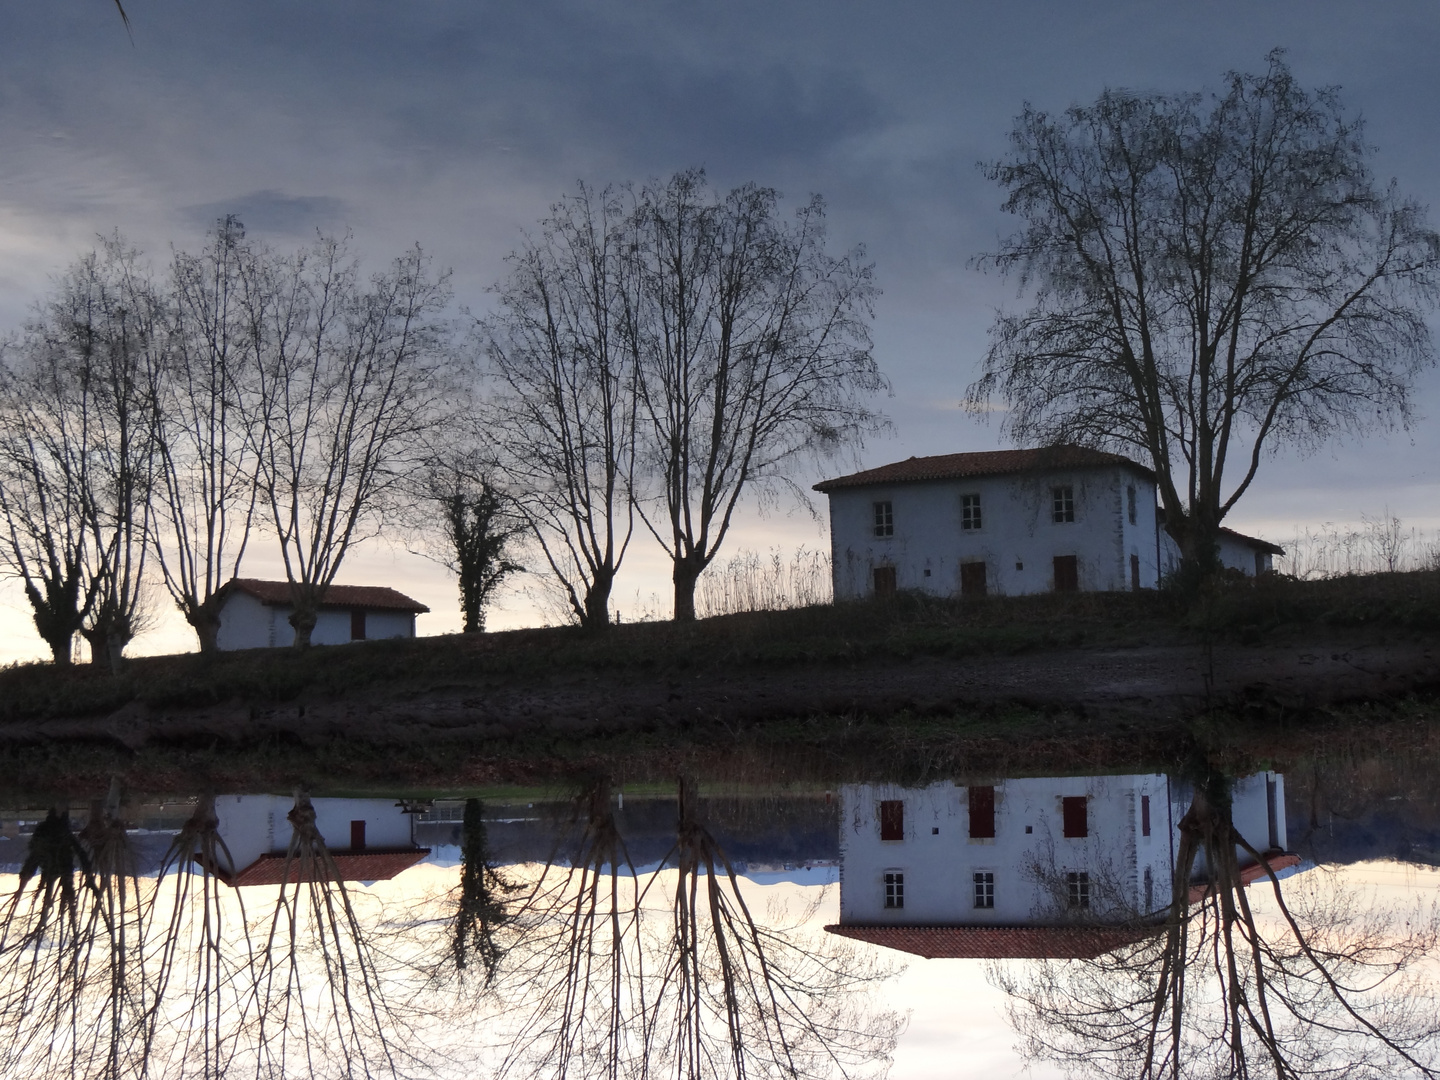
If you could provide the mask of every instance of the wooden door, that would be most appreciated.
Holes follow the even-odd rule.
[[[894,566],[881,566],[873,568],[873,590],[875,596],[892,596],[896,591],[896,571]]]
[[[1139,591],[1141,587],[1140,580],[1140,560],[1137,554],[1130,555],[1130,566],[1131,586],[1133,591]]]
[[[1077,557],[1073,555],[1055,556],[1053,560],[1054,576],[1054,592],[1071,592],[1078,591],[1078,570]]]
[[[363,850],[366,846],[366,822],[362,820],[351,820],[350,825],[350,846],[352,850]]]
[[[986,573],[986,564],[982,562],[961,563],[960,570],[961,596],[984,596],[987,590]]]

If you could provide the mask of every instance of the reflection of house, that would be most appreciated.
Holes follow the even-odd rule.
[[[315,824],[334,865],[334,874],[343,880],[364,881],[387,880],[423,860],[430,850],[415,845],[412,818],[394,799],[359,799],[317,798],[310,801],[315,813]],[[287,815],[295,805],[294,798],[268,795],[229,795],[216,798],[219,837],[224,843],[221,859],[228,853],[228,866],[219,867],[222,878],[232,885],[279,884],[285,875],[287,854],[294,831]],[[298,861],[290,863],[290,880],[295,881],[300,872]]]
[[[840,922],[831,932],[925,956],[1012,957],[1094,956],[1146,935],[1171,900],[1177,824],[1190,799],[1161,774],[1016,779],[963,788],[947,781],[916,789],[887,785],[851,785],[842,789]],[[1234,794],[1235,827],[1278,868],[1294,864],[1277,858],[1286,845],[1282,777],[1270,773],[1237,783]]]
[[[311,641],[318,645],[333,645],[358,640],[416,636],[415,617],[430,608],[388,587],[332,585],[323,595]],[[221,588],[220,626],[216,643],[224,650],[287,646],[294,642],[294,629],[288,621],[293,609],[289,583],[235,578]]]
[[[1179,555],[1158,519],[1154,473],[1123,456],[1070,446],[1038,450],[1012,450],[915,458],[815,484],[829,497],[834,597],[844,600],[906,588],[944,596],[1154,588]],[[1219,553],[1222,563],[1249,575],[1266,571],[1281,548],[1223,529]]]

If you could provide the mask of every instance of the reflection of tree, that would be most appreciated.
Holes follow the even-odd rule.
[[[523,935],[525,956],[510,968],[507,983],[524,989],[521,1023],[499,1069],[501,1076],[523,1070],[532,1076],[577,1077],[625,1075],[637,1048],[635,1038],[643,1029],[646,1010],[642,958],[638,947],[643,889],[618,828],[607,778],[589,783],[575,802],[570,837],[562,837],[556,853],[568,846],[572,854],[567,867],[552,858],[516,912],[516,927]]]
[[[239,1048],[241,1032],[245,1026],[252,947],[240,891],[224,885],[216,871],[231,864],[230,853],[219,833],[214,797],[202,797],[169,846],[160,866],[145,925],[154,983],[149,1026],[156,1057],[167,1053],[172,1064],[184,1074],[207,1078],[223,1076]]]
[[[575,856],[565,870],[549,865],[516,916],[522,935],[508,957],[503,986],[523,988],[516,1005],[523,1017],[501,1072],[522,1071],[531,1076],[784,1076],[854,1075],[887,1059],[899,1028],[894,1015],[867,1013],[862,990],[888,972],[860,960],[847,944],[821,946],[788,930],[760,924],[747,904],[734,866],[701,820],[693,782],[680,782],[676,842],[653,877],[638,874],[621,836],[608,782],[593,783],[577,802]],[[647,903],[651,883],[673,872],[676,877],[670,900]]]
[[[827,953],[787,932],[757,923],[742,893],[734,865],[701,820],[695,782],[682,777],[678,791],[679,813],[675,858],[677,874],[673,899],[673,930],[664,946],[646,1041],[647,1060],[678,1078],[709,1076],[850,1076],[866,1065],[887,1061],[900,1027],[894,1014],[866,1014],[856,990],[890,972],[861,962],[851,949]]]
[[[93,803],[87,823],[77,835],[66,811],[54,810],[35,828],[16,888],[0,914],[0,1074],[38,1076],[58,1074],[108,1078],[137,1073],[149,1049],[143,1026],[148,992],[140,927],[140,894],[114,788],[109,799]]]
[[[420,1055],[417,1040],[407,1039],[410,1015],[397,1007],[386,994],[391,959],[376,945],[374,930],[363,925],[344,875],[316,825],[315,811],[308,797],[299,795],[288,816],[292,830],[269,927],[253,961],[247,1052],[255,1056],[254,1069],[259,1076],[397,1076]]]
[[[1056,1060],[1076,1074],[1154,1078],[1192,1076],[1246,1077],[1261,1073],[1278,1077],[1439,1075],[1440,1021],[1435,987],[1420,969],[1440,938],[1440,919],[1435,910],[1410,912],[1364,904],[1358,897],[1315,889],[1313,880],[1285,888],[1265,858],[1234,827],[1228,782],[1207,768],[1180,826],[1172,894],[1156,934],[1090,961],[1052,961],[994,969],[993,978],[1011,997],[1011,1014],[1028,1057]],[[1240,853],[1255,867],[1275,913],[1258,912],[1246,887]],[[1205,880],[1192,888],[1201,865]]]
[[[522,887],[507,880],[489,860],[488,839],[483,819],[483,803],[473,797],[465,802],[462,831],[461,876],[449,958],[455,970],[463,975],[475,960],[480,964],[486,987],[492,983],[505,949],[497,939],[497,933],[511,918],[506,899]]]

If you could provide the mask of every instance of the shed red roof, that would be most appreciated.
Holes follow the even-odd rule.
[[[903,461],[824,481],[814,485],[815,490],[828,493],[832,490],[882,484],[916,482],[991,476],[1048,470],[1124,466],[1153,479],[1152,471],[1121,455],[1070,445],[1055,447],[968,453],[909,458]]]
[[[824,930],[837,935],[929,958],[1030,959],[1090,959],[1157,934],[1164,927],[1016,926],[875,926],[829,925]]]
[[[1263,862],[1253,863],[1243,868],[1239,875],[1239,883],[1243,888],[1261,879],[1268,879],[1268,871],[1278,872],[1299,865],[1301,861],[1298,854],[1276,851],[1269,851],[1262,855]],[[1191,884],[1188,893],[1188,903],[1196,904],[1211,894],[1212,885],[1208,881]]]
[[[351,853],[330,853],[339,881],[369,881],[388,880],[421,861],[430,853],[428,848],[377,849]],[[265,853],[248,866],[233,875],[218,875],[231,886],[278,885],[286,878],[286,855],[282,853]],[[302,873],[302,862],[296,858],[290,862],[288,880],[290,884],[322,879],[321,875]],[[323,879],[334,880],[328,874]]]
[[[422,613],[430,611],[429,607],[388,587],[332,585],[322,594],[321,607],[378,610],[392,610]],[[246,593],[269,606],[289,606],[292,601],[291,587],[288,582],[236,578],[227,583],[223,588]]]

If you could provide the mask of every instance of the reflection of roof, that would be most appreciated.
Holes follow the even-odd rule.
[[[422,861],[430,852],[429,848],[379,848],[353,853],[329,853],[334,865],[334,873],[302,874],[301,859],[290,859],[288,883],[317,880],[367,881],[388,880]],[[223,874],[216,875],[232,886],[275,885],[286,879],[286,853],[265,853],[248,866],[233,875]],[[305,867],[316,867],[315,860],[306,860]]]
[[[1126,466],[1152,478],[1154,472],[1121,455],[1070,445],[1044,448],[967,453],[910,458],[903,461],[824,481],[813,486],[820,492],[878,484],[943,480],[1002,475],[1051,469]]]
[[[1277,873],[1298,865],[1302,861],[1298,854],[1275,851],[1270,851],[1261,855],[1263,862],[1253,863],[1241,869],[1239,877],[1240,885],[1243,887],[1263,878],[1268,878],[1267,868]],[[1210,882],[1200,882],[1190,886],[1188,900],[1190,904],[1199,903],[1210,891]]]
[[[832,925],[825,928],[828,933],[929,958],[1030,959],[1089,959],[1158,934],[1164,927],[1022,926],[874,926]]]
[[[428,607],[388,587],[332,585],[322,595],[320,606],[327,608],[356,608],[406,611],[420,613],[429,612]],[[245,593],[270,606],[289,606],[292,602],[291,585],[287,582],[237,578],[230,581],[224,588]]]

